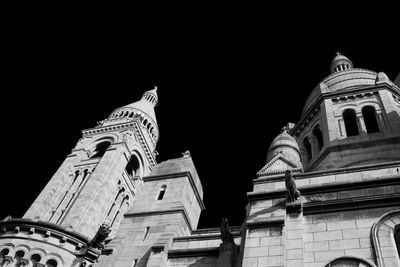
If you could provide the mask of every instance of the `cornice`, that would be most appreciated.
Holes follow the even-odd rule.
[[[115,124],[113,125],[82,130],[82,134],[85,138],[91,135],[109,132],[118,130],[122,130],[133,129],[135,133],[138,138],[139,142],[142,147],[143,151],[145,152],[146,156],[149,161],[152,168],[156,166],[157,164],[154,154],[151,151],[147,142],[142,133],[140,129],[140,127],[136,121],[130,121],[132,122],[127,122],[119,124]]]
[[[56,247],[67,251],[76,255],[80,255],[79,251],[83,253],[83,249],[89,245],[90,240],[86,237],[76,232],[48,222],[39,221],[35,221],[28,219],[9,219],[7,220],[0,221],[0,239],[7,238],[16,239],[31,240],[35,242],[50,244]],[[64,245],[68,243],[74,247],[72,251]],[[89,249],[91,253],[98,254],[98,250]],[[54,238],[52,241],[48,241],[49,237]],[[58,243],[53,241],[58,239]]]
[[[375,208],[393,206],[400,208],[400,193],[396,193],[394,194],[390,194],[370,196],[356,197],[350,199],[330,200],[321,201],[304,203],[303,208],[304,215],[310,215],[331,212],[336,212],[353,210],[358,209]]]
[[[331,145],[327,146],[323,151],[306,169],[311,170],[318,166],[326,157],[329,153],[352,149],[355,148],[365,148],[388,144],[396,144],[400,143],[400,136],[392,136],[390,137],[386,137],[378,139],[371,140],[367,140],[357,139],[350,143],[348,138],[336,141],[340,144]]]
[[[193,178],[190,172],[180,172],[176,173],[163,175],[149,176],[144,177],[143,180],[145,182],[150,181],[163,180],[170,179],[181,178],[185,176],[187,177],[194,192],[197,200],[200,206],[201,210],[205,210],[205,206],[202,200],[195,183]]]
[[[182,208],[177,208],[179,209],[160,210],[153,211],[147,212],[126,212],[124,215],[124,217],[141,217],[150,216],[161,215],[178,213],[182,213],[184,219],[189,229],[190,233],[192,233],[193,232],[187,212]]]
[[[302,196],[303,195],[319,194],[328,193],[368,188],[375,187],[385,186],[400,185],[400,175],[396,176],[390,176],[386,178],[377,179],[364,181],[348,182],[337,182],[330,184],[317,184],[313,185],[299,186],[298,188]],[[264,191],[247,193],[248,198],[250,202],[261,200],[273,199],[280,198],[284,198],[286,195],[286,189],[278,189],[273,191],[265,192]],[[277,178],[276,181],[285,181],[283,176],[278,180]]]
[[[177,237],[173,239],[173,242],[185,242],[198,241],[211,240],[220,239],[221,235],[220,233],[216,233],[204,235],[196,235],[195,231],[194,230],[191,234],[191,236]],[[229,227],[232,234],[235,238],[242,236],[240,230],[234,230],[230,227]],[[219,227],[218,230],[219,231],[220,231]]]
[[[248,229],[254,229],[272,227],[280,227],[284,226],[284,218],[282,217],[278,217],[276,218],[268,218],[268,220],[260,221],[250,221],[246,224]]]
[[[296,180],[301,179],[305,179],[315,177],[321,177],[329,175],[333,175],[356,172],[372,170],[376,170],[384,168],[393,167],[400,167],[400,161],[395,161],[393,162],[387,162],[367,165],[350,167],[341,168],[329,170],[316,171],[299,173],[292,173]],[[277,182],[284,181],[284,175],[283,173],[280,175],[265,177],[260,177],[253,180],[253,184],[259,184]]]

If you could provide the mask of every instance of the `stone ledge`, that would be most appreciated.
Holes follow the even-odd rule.
[[[303,208],[304,215],[310,215],[330,212],[334,212],[372,208],[395,206],[400,207],[400,192],[395,194],[391,194],[371,196],[359,197],[355,197],[350,199],[330,200],[323,201],[319,202],[309,203],[304,203]]]
[[[372,177],[370,180],[351,182],[333,182],[329,184],[325,184],[321,185],[319,184],[300,186],[298,188],[302,195],[319,194],[323,193],[327,193],[360,189],[371,188],[383,186],[397,185],[400,184],[400,176],[389,176],[378,179]],[[286,188],[276,189],[272,191],[262,191],[246,193],[250,202],[258,200],[263,200],[280,198],[284,198],[286,195]],[[283,181],[283,177],[281,180]]]

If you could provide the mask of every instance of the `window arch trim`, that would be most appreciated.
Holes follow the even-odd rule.
[[[357,257],[351,256],[344,256],[342,257],[336,258],[328,263],[325,267],[329,267],[334,263],[341,260],[351,260],[357,262],[363,263],[363,264],[368,266],[371,267],[378,267],[375,264],[365,259]]]
[[[384,266],[389,266],[393,262],[388,262],[388,259],[397,259],[398,266],[400,266],[400,260],[397,253],[397,249],[396,244],[394,238],[394,228],[399,224],[400,220],[400,210],[395,210],[385,214],[378,219],[373,225],[371,229],[371,234],[377,262],[379,267]],[[388,242],[388,237],[390,241],[390,245],[384,244]],[[395,248],[393,251],[393,247]]]

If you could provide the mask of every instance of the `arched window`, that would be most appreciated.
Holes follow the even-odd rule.
[[[400,227],[398,223],[400,220],[400,209],[396,209],[382,215],[372,226],[371,233],[373,246],[374,246],[375,255],[377,266],[394,266],[393,258],[399,262],[399,233]]]
[[[372,265],[368,262],[365,260],[353,257],[344,257],[334,260],[324,267],[372,267]]]
[[[167,185],[163,185],[160,189],[157,199],[158,200],[162,200],[164,196],[166,191]]]
[[[53,260],[55,259],[51,259],[46,262],[46,267],[57,267],[57,261]]]
[[[17,251],[15,254],[15,257],[14,257],[17,261],[18,262],[25,256],[25,252],[20,250],[21,251]]]
[[[342,114],[346,130],[347,137],[359,135],[358,127],[357,122],[356,114],[355,110],[351,109],[345,109]]]
[[[139,172],[140,164],[138,158],[134,155],[132,155],[125,168],[126,172],[130,178],[134,178],[135,176],[139,175],[138,170]]]
[[[91,158],[99,158],[103,156],[108,148],[111,146],[111,142],[107,141],[105,141],[98,144],[97,143],[96,149],[95,149]]]
[[[12,258],[11,258],[6,255],[8,255],[10,251],[8,248],[4,248],[6,249],[1,250],[0,255],[0,266],[7,266],[12,262]]]
[[[3,249],[0,253],[0,260],[3,260],[5,256],[7,256],[10,251],[8,248]]]
[[[6,248],[4,249],[0,252],[0,258],[4,258],[5,255],[6,257],[9,253],[9,249]]]
[[[366,106],[362,108],[362,113],[366,128],[368,134],[369,133],[374,133],[379,132],[379,128],[376,116],[376,111],[374,107],[372,106]]]
[[[307,136],[303,141],[303,145],[306,152],[307,161],[310,161],[312,157],[312,152],[311,145],[309,141],[309,139]]]
[[[38,263],[39,263],[41,259],[40,255],[36,254],[33,254],[31,257],[32,266],[35,267],[36,267]]]
[[[320,129],[319,125],[316,125],[313,130],[313,134],[315,137],[317,141],[318,145],[318,148],[320,151],[323,146],[323,138],[322,131]]]

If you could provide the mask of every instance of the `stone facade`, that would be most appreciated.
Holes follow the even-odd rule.
[[[276,266],[295,267],[354,266],[400,266],[399,252],[400,228],[400,88],[383,73],[354,68],[352,61],[339,53],[332,62],[330,75],[318,84],[307,99],[300,121],[296,124],[288,123],[271,143],[265,166],[255,176],[252,192],[248,192],[247,212],[242,225],[230,227],[225,219],[218,228],[196,229],[204,205],[202,185],[189,152],[183,153],[182,157],[157,163],[155,150],[159,134],[154,108],[158,101],[156,89],[146,92],[140,101],[117,109],[105,120],[100,122],[95,128],[84,130],[82,137],[21,220],[8,218],[0,222],[0,266],[107,266],[130,267],[159,266]]]

